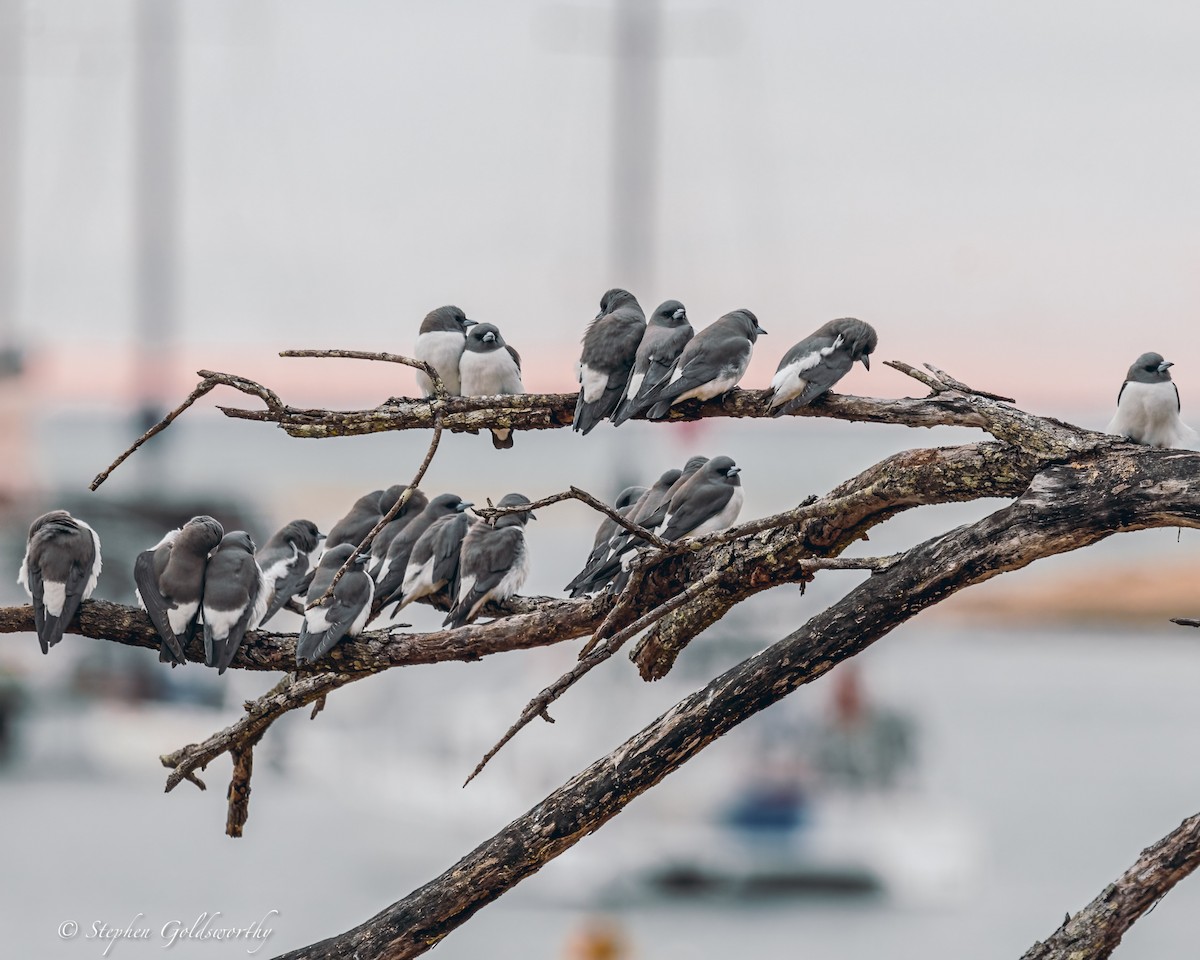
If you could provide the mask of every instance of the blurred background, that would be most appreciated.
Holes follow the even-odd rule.
[[[220,393],[201,402],[90,494],[86,483],[213,368],[258,379],[293,405],[365,408],[416,390],[409,370],[355,361],[278,359],[283,347],[337,347],[408,352],[426,311],[449,302],[498,327],[523,356],[528,390],[572,390],[579,339],[607,287],[628,286],[647,308],[678,297],[697,327],[743,305],[767,328],[744,385],[764,387],[785,349],[829,318],[853,314],[880,330],[877,360],[929,361],[1033,410],[1102,430],[1128,364],[1149,349],[1173,359],[1186,419],[1199,406],[1200,129],[1194,122],[1200,11],[1194,4],[779,2],[767,0],[516,0],[503,4],[0,0],[0,555],[11,571],[0,604],[25,602],[14,581],[30,519],[60,505],[94,525],[105,547],[98,598],[132,602],[132,557],[195,512],[250,530],[260,544],[286,520],[308,516],[326,531],[361,493],[411,478],[429,438],[411,433],[311,442],[219,415],[213,403],[258,404]],[[446,938],[438,957],[838,958],[1018,955],[1100,891],[1147,845],[1200,807],[1200,773],[1179,745],[1200,720],[1196,639],[1166,618],[1199,614],[1200,552],[1193,532],[1127,535],[994,581],[951,600],[723,739],[608,826]],[[320,718],[286,717],[261,745],[245,839],[223,837],[228,760],[164,797],[158,756],[228,725],[274,676],[159,666],[154,654],[70,636],[45,659],[31,635],[0,637],[0,808],[5,812],[0,914],[14,956],[100,957],[92,923],[153,928],[220,913],[219,925],[272,927],[263,957],[344,931],[421,884],[710,677],[777,639],[855,585],[861,574],[834,573],[755,597],[690,647],[668,679],[649,686],[618,656],[555,705],[556,724],[530,726],[464,791],[460,783],[530,698],[573,663],[576,645],[385,674],[335,693]],[[534,498],[576,484],[609,497],[697,454],[730,453],[744,469],[745,519],[786,509],[907,446],[974,441],[977,433],[802,420],[518,433],[514,451],[494,451],[487,437],[447,436],[424,485],[479,501],[516,489]],[[530,526],[531,592],[556,594],[585,559],[597,518],[577,504],[559,504]],[[1200,892],[1188,881],[1125,938],[1127,955],[1181,955],[1191,947]],[[986,501],[899,516],[874,532],[863,553],[896,551],[996,508]],[[916,385],[880,364],[847,376],[842,392],[900,397]],[[171,948],[180,957],[244,956],[247,944],[189,940]],[[159,940],[117,943],[111,956],[149,956]],[[441,620],[425,607],[404,611],[419,630]]]

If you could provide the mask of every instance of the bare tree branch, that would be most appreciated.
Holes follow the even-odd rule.
[[[572,499],[582,502],[608,517],[621,527],[633,535],[648,542],[661,550],[669,552],[675,547],[672,543],[664,540],[651,531],[632,522],[610,506],[587,492],[572,485],[567,491],[542,498],[527,505],[494,506],[489,503],[488,507],[473,508],[473,512],[487,520],[493,520],[501,515],[535,510],[550,505]]]
[[[1118,532],[1162,525],[1200,526],[1200,455],[1119,447],[1087,462],[1047,467],[1016,501],[981,520],[920,544],[784,639],[719,676],[701,690],[684,699],[613,752],[595,762],[431,882],[347,933],[285,955],[288,960],[314,960],[352,955],[362,960],[409,958],[424,953],[479,910],[619,813],[625,806],[729,729],[859,652],[920,611],[965,588],[1044,557],[1078,549]],[[1111,478],[1127,475],[1132,467],[1143,480],[1136,484],[1113,483]]]
[[[1085,907],[1067,919],[1046,941],[1035,943],[1020,960],[1102,960],[1110,955],[1133,924],[1156,905],[1181,880],[1192,874],[1200,863],[1200,813],[1185,820],[1168,835],[1143,851],[1135,863]]]

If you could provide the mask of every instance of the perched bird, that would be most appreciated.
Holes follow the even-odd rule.
[[[633,369],[638,348],[646,329],[645,316],[635,297],[625,289],[613,288],[602,296],[599,312],[585,333],[578,373],[581,389],[574,414],[573,429],[586,435],[598,423],[613,413],[620,402]]]
[[[72,517],[67,511],[54,510],[36,518],[29,529],[27,547],[18,575],[18,584],[24,587],[32,601],[37,635],[43,654],[61,640],[65,629],[74,617],[82,601],[90,597],[96,586],[102,563],[99,537],[89,525]]]
[[[458,306],[447,305],[436,309],[427,314],[421,325],[414,349],[415,358],[431,365],[437,372],[449,394],[457,396],[460,392],[459,363],[466,344],[466,330],[477,322],[469,319]],[[418,370],[416,374],[417,383],[424,396],[432,396],[434,392],[431,380],[424,371]]]
[[[428,506],[428,498],[421,490],[414,489],[406,502],[393,519],[383,527],[372,542],[368,570],[374,578],[375,573],[383,563],[392,540]]]
[[[139,605],[145,610],[160,636],[160,661],[177,665],[187,661],[182,647],[190,641],[202,600],[208,555],[222,540],[224,532],[221,524],[208,515],[191,518],[182,528],[170,532],[154,547],[140,553],[135,560],[134,577]]]
[[[694,333],[683,306],[678,300],[668,300],[659,306],[652,315],[637,350],[633,369],[626,387],[623,400],[612,416],[613,423],[617,425],[645,410],[654,391],[667,380],[676,362]]]
[[[757,336],[767,333],[759,325],[756,316],[749,310],[739,309],[726,314],[700,332],[686,344],[667,380],[650,394],[647,418],[656,420],[665,417],[673,404],[691,398],[709,400],[737,386],[748,365]]]
[[[325,546],[327,551],[346,542],[356,547],[384,514],[379,505],[381,498],[386,492],[382,490],[374,490],[358,498],[348,513],[335,523],[328,533]]]
[[[255,558],[255,544],[246,531],[232,531],[224,536],[209,560],[206,568],[202,606],[204,647],[206,664],[224,674],[242,643],[246,632],[255,630],[262,622],[271,598],[271,586]]]
[[[743,504],[744,496],[739,475],[740,469],[729,456],[718,456],[708,461],[685,483],[672,496],[663,522],[656,532],[664,539],[670,541],[699,536],[728,528],[735,522]]]
[[[288,523],[271,537],[256,557],[268,585],[270,597],[266,610],[258,625],[262,625],[287,604],[293,597],[306,591],[308,578],[325,536],[311,520],[299,519]]]
[[[1174,363],[1165,361],[1159,353],[1149,352],[1140,356],[1129,369],[1118,395],[1116,414],[1107,427],[1106,433],[1122,436],[1136,443],[1157,447],[1194,447],[1197,442],[1197,432],[1184,424],[1180,417],[1181,405],[1177,387],[1172,381],[1169,369]]]
[[[789,413],[808,404],[829,390],[859,361],[869,370],[869,358],[877,344],[877,334],[870,324],[854,318],[842,318],[828,322],[795,345],[784,355],[771,382],[769,408],[775,417]]]
[[[391,615],[395,617],[408,604],[424,597],[434,595],[445,589],[453,599],[457,594],[461,545],[472,523],[472,517],[464,511],[438,519],[429,526],[416,542],[411,552],[398,602]],[[466,511],[468,504],[463,503],[460,510]]]
[[[709,458],[699,455],[688,459],[674,482],[667,488],[665,492],[658,495],[652,505],[648,504],[646,509],[640,513],[637,522],[651,530],[655,530],[662,525],[673,497],[692,477],[692,476],[709,462]]]
[[[469,530],[462,544],[460,555],[459,584],[456,600],[442,625],[457,628],[473,620],[488,600],[503,600],[513,595],[524,584],[529,568],[529,556],[523,528],[530,519],[536,519],[533,513],[527,510],[500,515],[493,526],[483,522],[474,524]],[[501,498],[498,506],[518,506],[532,502],[521,494],[510,493]]]
[[[588,582],[590,572],[607,554],[610,548],[610,542],[617,534],[627,532],[610,517],[605,516],[598,527],[595,535],[591,552],[581,571],[564,589],[570,596],[575,597],[586,591],[579,588]],[[614,502],[613,507],[622,517],[627,518],[648,489],[640,486],[631,486],[623,489]]]
[[[368,555],[360,553],[335,587],[331,596],[321,603],[306,610],[296,648],[297,663],[311,662],[325,655],[345,636],[355,637],[361,632],[370,614],[375,585],[365,571]],[[353,553],[354,545],[342,544],[326,551],[321,560],[307,595],[307,603],[312,603],[325,593],[337,572]]]
[[[614,529],[605,542],[595,546],[583,569],[565,588],[572,598],[600,590],[611,582],[620,573],[623,556],[637,546],[638,538],[628,531],[614,524]],[[681,470],[672,468],[661,475],[652,486],[640,495],[624,516],[632,522],[645,527],[647,518],[654,513],[671,487],[676,483],[681,475]]]
[[[515,349],[506,344],[498,329],[493,324],[478,324],[467,336],[466,347],[460,361],[461,392],[465,396],[489,396],[521,394],[525,392],[521,378],[521,358]],[[492,428],[493,446],[498,449],[507,449],[514,446],[509,428]]]
[[[427,529],[439,519],[461,513],[473,505],[455,494],[447,493],[435,497],[418,516],[405,527],[392,541],[383,562],[375,572],[374,578],[376,586],[372,615],[383,609],[390,602],[400,599],[411,553],[416,543]]]

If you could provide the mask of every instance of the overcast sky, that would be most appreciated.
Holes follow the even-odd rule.
[[[697,327],[738,306],[753,309],[768,332],[746,385],[764,385],[784,349],[828,318],[856,314],[880,329],[879,357],[931,362],[1041,407],[1110,407],[1126,366],[1144,349],[1167,354],[1185,396],[1200,406],[1200,123],[1200,6],[1193,3],[1005,2],[678,2],[664,2],[656,280],[637,294],[648,309],[667,297],[682,299]],[[181,19],[179,329],[189,367],[245,344],[243,374],[281,346],[331,346],[407,350],[425,311],[448,301],[497,324],[525,356],[531,385],[568,387],[578,339],[606,287],[629,283],[609,269],[611,140],[607,3],[563,0],[425,3],[228,1],[184,5]],[[71,350],[134,338],[132,231],[133,3],[29,0],[26,7],[20,329],[30,344],[55,348],[38,368],[63,379]],[[852,386],[878,395],[908,390],[898,375],[872,373]]]

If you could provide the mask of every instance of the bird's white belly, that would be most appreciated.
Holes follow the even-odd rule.
[[[358,615],[347,630],[347,634],[351,637],[356,637],[363,629],[370,615],[373,600],[374,590],[374,583],[368,579],[369,586],[368,595],[362,609]]]
[[[167,610],[167,620],[173,632],[178,635],[184,632],[195,616],[199,606],[199,601],[193,601]]]
[[[816,364],[804,364],[810,358],[805,358],[790,364],[781,370],[777,371],[771,382],[771,387],[773,392],[770,404],[773,407],[781,405],[798,396],[804,391],[808,381],[801,375]]]
[[[514,394],[523,392],[519,369],[508,351],[503,349],[484,353],[469,351],[464,352],[460,361],[461,387],[464,396],[490,396]]]
[[[705,521],[694,529],[688,536],[696,537],[726,529],[733,525],[740,513],[744,500],[744,492],[741,486],[734,488],[730,499],[721,512]]]
[[[1196,443],[1196,434],[1180,420],[1178,410],[1178,395],[1172,382],[1151,384],[1128,382],[1122,391],[1116,415],[1108,426],[1107,433],[1128,437],[1138,443],[1161,447],[1176,447],[1190,445]]]
[[[416,358],[432,365],[436,370],[448,392],[454,396],[461,393],[460,383],[459,363],[465,349],[465,335],[455,331],[435,331],[419,334],[414,351]],[[432,382],[423,371],[418,370],[416,375],[418,383],[425,396],[431,396],[433,392]]]
[[[60,616],[65,605],[66,589],[66,583],[46,580],[43,584],[43,605],[46,612],[50,615],[56,617]]]
[[[711,399],[722,394],[736,386],[744,372],[744,367],[722,371],[720,377],[680,394],[672,403],[677,403],[692,398],[703,400]]]
[[[580,364],[579,377],[585,402],[590,403],[596,402],[604,393],[608,383],[608,374],[591,368],[586,364]]]
[[[205,622],[215,639],[222,640],[228,637],[231,631],[241,617],[243,610],[234,610],[222,611],[205,604],[203,613]]]
[[[432,555],[424,564],[410,564],[406,571],[402,592],[405,600],[414,600],[431,592],[433,586],[432,577],[435,559]]]

